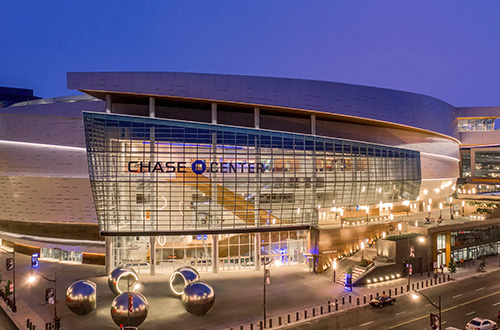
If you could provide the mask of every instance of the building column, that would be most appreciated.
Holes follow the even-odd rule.
[[[471,176],[472,178],[476,177],[476,173],[475,166],[476,163],[475,150],[476,149],[472,148],[470,150],[470,158]]]
[[[259,233],[255,233],[254,236],[254,269],[256,270],[260,270],[261,266],[261,234]]]
[[[150,236],[150,274],[151,276],[155,276],[156,274],[156,247],[157,237],[155,236]]]
[[[113,237],[107,236],[105,238],[105,267],[106,275],[110,274],[114,267],[113,243]]]
[[[311,135],[316,135],[316,115],[311,115]]]
[[[155,98],[153,97],[149,97],[149,117],[154,118],[155,116]]]
[[[111,95],[110,94],[106,94],[105,97],[105,112],[107,113],[111,113],[112,111]]]
[[[219,264],[218,243],[218,235],[216,234],[212,234],[212,273],[218,273]]]

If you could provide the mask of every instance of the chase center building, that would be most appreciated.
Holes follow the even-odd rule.
[[[128,264],[155,273],[169,272],[180,265],[190,264],[202,271],[258,268],[261,259],[279,258],[285,264],[295,264],[315,260],[313,267],[318,267],[359,245],[359,240],[373,238],[392,227],[394,215],[407,209],[422,211],[424,198],[433,207],[452,194],[459,171],[459,146],[456,108],[435,98],[406,92],[322,81],[208,74],[143,72],[86,72],[68,74],[68,88],[84,92],[84,96],[39,100],[19,103],[0,110],[0,187],[4,193],[0,198],[0,236],[7,242],[15,242],[18,250],[40,251],[42,257],[73,262],[105,263],[107,271],[119,264]]]

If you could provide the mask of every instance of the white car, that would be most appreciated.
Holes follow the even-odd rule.
[[[465,329],[468,330],[488,330],[497,329],[497,325],[494,321],[478,317],[477,317],[468,322]]]

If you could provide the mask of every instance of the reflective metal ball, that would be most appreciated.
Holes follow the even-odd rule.
[[[66,294],[66,304],[69,309],[74,313],[80,315],[84,315],[96,309],[96,284],[93,282],[85,280],[81,280],[73,283],[68,287]]]
[[[170,286],[173,293],[177,295],[181,295],[183,293],[184,289],[188,284],[199,280],[200,276],[198,272],[195,268],[188,266],[184,266],[175,270],[172,274],[170,278]]]
[[[114,269],[108,276],[108,285],[111,291],[117,295],[129,290],[127,288],[127,283],[132,288],[134,287],[134,283],[138,282],[138,277],[136,273],[132,268],[119,266]]]
[[[187,311],[192,314],[200,316],[208,312],[212,307],[215,301],[215,294],[214,290],[208,283],[201,281],[197,281],[189,284],[184,288],[184,292],[182,294],[182,303]]]
[[[113,301],[110,310],[112,318],[116,325],[128,325],[137,327],[143,323],[147,317],[149,308],[149,305],[145,296],[137,292],[124,292],[116,297]]]

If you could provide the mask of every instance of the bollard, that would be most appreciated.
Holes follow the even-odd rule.
[[[287,323],[291,323],[291,316],[289,313],[287,316]]]
[[[296,312],[296,321],[299,321],[299,312]]]
[[[366,304],[366,295],[364,295],[364,298],[363,303]]]
[[[359,307],[360,303],[360,299],[361,298],[357,297],[357,304]]]
[[[240,330],[243,330],[243,325],[241,325],[240,328]]]
[[[337,312],[338,310],[338,302],[336,300],[335,306]]]
[[[403,287],[402,285],[400,289],[402,295],[404,292]]]
[[[412,291],[415,291],[415,283],[412,283]]]
[[[351,304],[352,303],[351,296],[350,294],[349,296],[349,303]]]
[[[278,318],[278,325],[281,326],[282,324],[282,320],[280,315]]]
[[[370,294],[370,301],[373,300],[373,294]]]
[[[253,330],[253,323],[251,323],[250,326],[250,330]]]
[[[377,291],[376,296],[377,299],[379,297],[379,293]]]
[[[323,306],[321,306],[320,309],[320,314],[323,315]]]
[[[305,310],[304,313],[304,319],[307,319],[307,310]]]
[[[438,280],[439,284],[441,284],[441,278],[440,276]]]
[[[332,312],[331,311],[331,301],[329,298],[328,303],[328,313]]]
[[[28,317],[26,324],[26,328],[30,327],[29,326],[29,323],[30,321]]]
[[[315,317],[315,312],[316,312],[315,308],[312,308],[312,316]]]
[[[263,321],[260,321],[260,330],[263,330]]]
[[[388,294],[390,297],[391,295],[391,289],[389,289]]]
[[[451,280],[450,274],[448,274],[448,281],[450,281],[450,278]]]
[[[270,318],[269,321],[269,328],[272,328],[272,318]]]
[[[382,294],[385,295],[385,290],[383,290]]]
[[[342,296],[342,305],[346,304],[345,303],[345,298],[346,297]]]
[[[397,288],[395,288],[395,296],[397,296]]]

